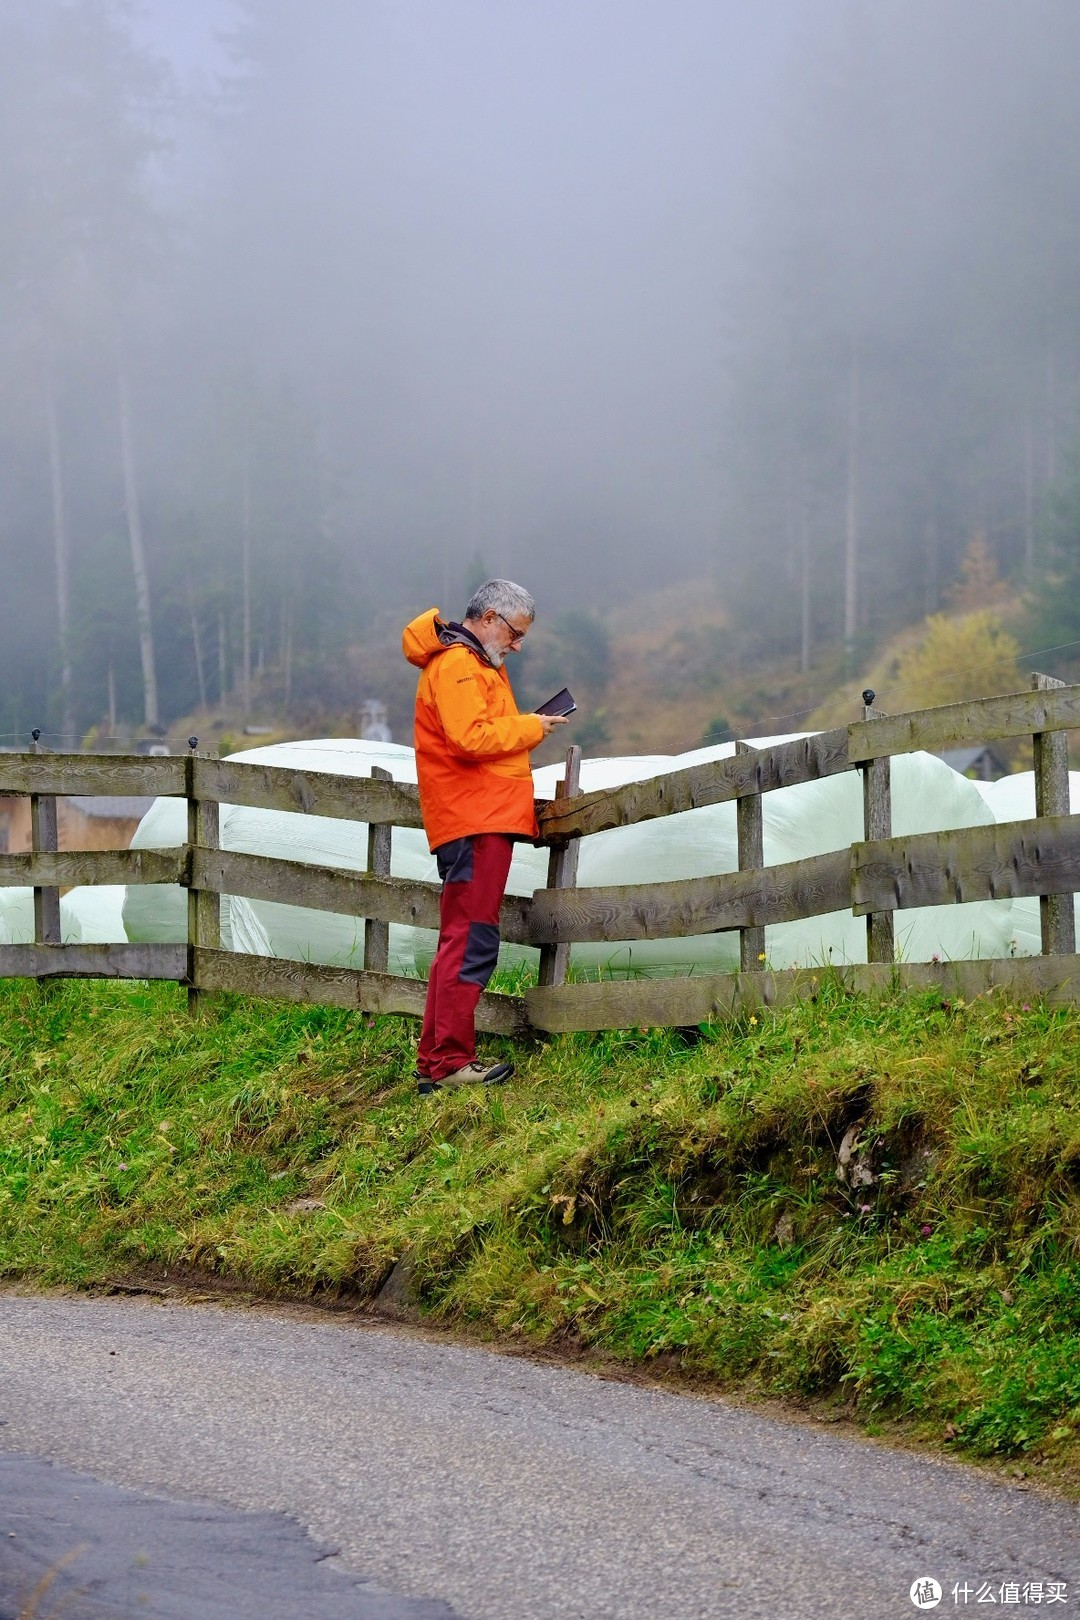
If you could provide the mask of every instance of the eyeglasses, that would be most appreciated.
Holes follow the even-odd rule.
[[[500,618],[511,634],[511,641],[520,645],[523,641],[528,629],[518,631],[498,610],[494,610],[498,618]]]

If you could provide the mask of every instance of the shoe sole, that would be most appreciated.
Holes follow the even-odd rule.
[[[485,1081],[469,1082],[462,1085],[448,1086],[442,1082],[425,1076],[416,1075],[418,1082],[417,1089],[418,1095],[428,1095],[436,1091],[444,1091],[465,1090],[474,1084],[483,1088],[501,1084],[510,1078],[514,1071],[513,1066],[509,1065],[505,1072]]]

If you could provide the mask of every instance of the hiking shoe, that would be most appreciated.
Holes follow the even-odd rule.
[[[473,1084],[489,1086],[503,1083],[513,1072],[513,1064],[501,1061],[490,1063],[475,1060],[459,1070],[437,1080],[425,1076],[418,1079],[418,1093],[422,1095],[443,1089],[452,1089]]]

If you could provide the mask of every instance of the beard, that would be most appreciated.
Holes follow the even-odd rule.
[[[478,637],[492,666],[496,668],[502,667],[505,662],[506,653],[505,649],[481,637]]]

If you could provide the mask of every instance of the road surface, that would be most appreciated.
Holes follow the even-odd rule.
[[[916,1614],[911,1583],[932,1577],[944,1590],[938,1614],[1045,1611],[1064,1618],[1080,1610],[1080,1510],[969,1469],[721,1403],[613,1381],[390,1326],[307,1312],[114,1298],[38,1296],[0,1293],[0,1617],[15,1614],[31,1579],[78,1547],[38,1614],[63,1593],[62,1620],[248,1620],[571,1620],[879,1620]]]

